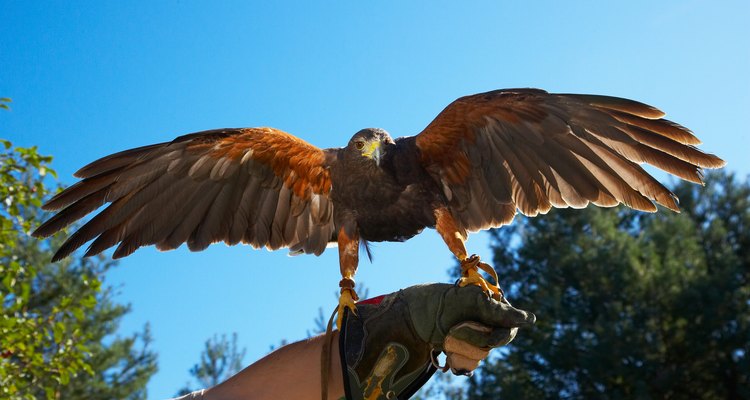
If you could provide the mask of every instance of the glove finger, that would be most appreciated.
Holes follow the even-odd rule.
[[[485,358],[489,353],[490,347],[479,347],[473,344],[456,338],[449,335],[444,342],[443,347],[443,351],[447,353],[457,353],[470,358],[478,360]]]
[[[526,326],[534,324],[536,318],[534,314],[514,307],[505,299],[498,301],[493,299],[488,296],[480,289],[474,286],[466,286],[468,287],[458,288],[455,294],[458,298],[456,301],[466,303],[471,302],[473,306],[470,310],[470,315],[474,318],[465,318],[465,320],[474,320],[483,324],[495,327],[505,327],[509,328]]]
[[[505,320],[508,324],[508,326],[515,327],[528,326],[533,325],[536,321],[536,317],[533,313],[513,307],[504,297],[500,303],[493,299],[489,299],[494,302],[492,306],[498,306],[502,309],[505,316]]]
[[[518,328],[496,327],[492,327],[474,322],[468,321],[459,324],[453,327],[449,330],[448,337],[468,343],[479,348],[490,348],[502,346],[510,342],[515,336]]]
[[[459,353],[448,352],[446,356],[446,363],[450,368],[451,372],[455,375],[460,375],[471,376],[480,363],[481,359],[476,359],[469,357],[467,357]]]

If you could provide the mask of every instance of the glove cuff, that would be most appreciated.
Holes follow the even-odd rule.
[[[344,313],[339,340],[339,344],[346,400],[404,399],[408,399],[427,382],[436,370],[430,359],[433,349],[416,334],[409,315],[407,303],[397,293],[357,303],[357,315],[353,315],[348,309]],[[373,349],[383,349],[376,355]]]

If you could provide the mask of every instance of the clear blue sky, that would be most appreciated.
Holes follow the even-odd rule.
[[[539,87],[551,91],[608,94],[641,100],[665,110],[670,118],[692,128],[705,143],[701,148],[724,157],[730,169],[745,175],[750,171],[750,142],[746,120],[750,112],[750,1],[669,1],[587,2],[415,1],[270,2],[228,1],[28,2],[0,0],[0,97],[13,97],[12,111],[0,116],[0,135],[21,146],[38,145],[42,153],[52,155],[62,183],[73,184],[72,172],[87,162],[119,150],[172,139],[181,134],[217,127],[271,126],[286,130],[322,147],[342,146],[359,128],[375,126],[389,130],[394,137],[417,134],[449,102],[462,95],[506,87]],[[118,300],[132,305],[133,311],[123,321],[119,332],[126,335],[150,322],[161,369],[148,386],[150,399],[170,397],[188,378],[188,368],[197,361],[203,342],[214,333],[238,333],[249,362],[267,353],[271,344],[303,338],[321,306],[333,308],[339,275],[335,250],[318,257],[295,257],[239,246],[216,245],[198,254],[183,249],[163,254],[147,247],[122,261],[106,280],[119,288]],[[452,256],[432,230],[404,244],[376,244],[374,264],[362,262],[358,276],[376,294],[427,281],[445,281]],[[469,250],[489,258],[486,234],[475,235]],[[287,279],[284,291],[272,273]],[[516,303],[533,310],[533,304]]]

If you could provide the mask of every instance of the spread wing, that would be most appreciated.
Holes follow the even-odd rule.
[[[128,150],[102,158],[84,167],[75,174],[82,180],[61,192],[43,206],[48,210],[62,210],[34,231],[35,236],[46,237],[60,230],[106,203],[111,204],[75,232],[55,254],[53,261],[63,258],[93,238],[85,256],[97,254],[117,244],[113,258],[125,257],[141,246],[155,245],[162,250],[175,249],[186,241],[191,251],[203,250],[211,243],[222,241],[232,245],[240,242],[271,249],[290,247],[291,251],[320,254],[335,235],[333,224],[333,206],[330,199],[331,183],[326,161],[327,152],[284,132],[269,128],[244,128],[205,131],[180,137],[173,141]]]
[[[657,211],[654,202],[678,211],[676,197],[638,165],[648,163],[688,181],[702,183],[702,168],[717,168],[725,165],[724,161],[713,155],[704,153],[695,148],[700,141],[686,128],[662,118],[664,113],[650,106],[626,99],[596,95],[551,94],[537,89],[512,89],[489,92],[460,98],[448,106],[416,138],[422,163],[442,185],[453,213],[466,229],[474,231],[507,224],[512,220],[517,210],[528,216],[546,213],[553,207],[583,208],[590,203],[606,207],[623,203],[633,208],[650,212]]]

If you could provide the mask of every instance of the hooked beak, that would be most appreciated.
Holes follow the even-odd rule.
[[[375,141],[368,144],[367,149],[363,153],[363,155],[374,160],[379,167],[382,154],[381,147],[381,141]]]

